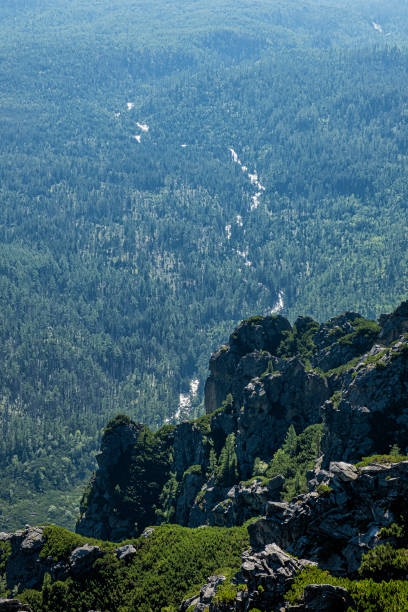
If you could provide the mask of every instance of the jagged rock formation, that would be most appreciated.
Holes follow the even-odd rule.
[[[274,542],[291,554],[316,561],[322,569],[328,569],[332,574],[354,576],[360,566],[362,555],[378,543],[378,534],[381,528],[389,526],[392,522],[396,521],[404,510],[408,492],[408,460],[397,464],[371,465],[358,469],[353,465],[340,462],[331,462],[329,471],[317,469],[309,483],[313,491],[290,503],[269,502],[266,509],[266,516],[248,527],[252,547],[256,550],[261,549],[269,542]]]
[[[299,497],[292,503],[268,502],[266,509],[266,515],[249,526],[251,549],[243,555],[241,570],[231,583],[237,585],[235,598],[225,606],[217,601],[217,590],[221,582],[204,587],[198,597],[189,599],[189,604],[195,612],[205,609],[204,604],[213,612],[232,610],[245,612],[253,607],[263,610],[279,610],[283,604],[283,598],[294,578],[302,568],[314,564],[334,575],[354,577],[361,564],[362,556],[379,543],[379,531],[384,527],[388,527],[407,511],[408,477],[408,461],[379,465],[374,464],[359,468],[342,462],[330,464],[330,470],[315,469],[309,481],[311,492]],[[345,589],[328,585],[314,585],[306,590],[301,607],[290,607],[286,610],[344,612],[354,603]],[[204,600],[203,593],[208,594]]]
[[[332,461],[355,461],[373,452],[387,452],[394,443],[405,449],[408,438],[408,412],[404,408],[406,403],[408,342],[404,334],[408,326],[408,305],[403,303],[393,314],[381,316],[379,323],[362,318],[358,313],[346,312],[320,325],[309,317],[299,317],[293,326],[281,316],[255,317],[242,322],[231,335],[228,343],[213,354],[210,361],[210,372],[205,391],[206,415],[194,421],[183,422],[165,436],[167,453],[161,451],[161,476],[153,476],[150,468],[144,471],[144,479],[133,478],[133,495],[124,495],[135,468],[135,457],[140,457],[148,446],[146,439],[153,434],[141,425],[118,422],[110,423],[98,459],[99,469],[84,500],[78,530],[81,534],[117,540],[140,532],[147,524],[155,522],[153,506],[157,508],[160,519],[192,527],[206,524],[238,525],[251,516],[263,514],[266,498],[279,499],[280,491],[259,493],[259,484],[249,491],[245,481],[254,476],[254,462],[259,461],[268,464],[283,441],[290,425],[299,433],[309,426],[324,420],[325,428],[322,444],[325,467]],[[134,488],[151,490],[152,481],[155,489],[147,513],[145,504],[135,504]],[[222,469],[221,462],[230,462],[231,470]],[[163,474],[168,479],[164,488]]]
[[[408,304],[404,303],[391,315],[382,315],[378,324],[349,311],[321,325],[307,317],[299,317],[293,326],[281,316],[244,320],[231,336],[230,343],[213,354],[210,364],[211,374],[206,387],[207,413],[198,419],[163,428],[156,433],[119,415],[106,426],[98,461],[98,469],[83,499],[77,531],[85,535],[118,541],[144,532],[139,540],[113,548],[96,541],[88,543],[74,535],[63,555],[51,556],[45,528],[30,528],[11,534],[0,534],[0,564],[8,590],[20,593],[25,588],[41,589],[47,574],[52,581],[85,582],[106,562],[105,568],[131,568],[143,545],[157,530],[144,528],[159,522],[175,522],[188,527],[241,525],[250,518],[244,541],[249,533],[251,548],[244,553],[240,570],[234,575],[212,575],[198,593],[181,604],[180,611],[211,612],[287,611],[346,612],[355,602],[344,586],[329,584],[308,584],[295,605],[288,604],[286,594],[300,572],[328,570],[331,577],[357,578],[365,558],[379,544],[384,533],[405,546],[408,542],[408,459],[400,454],[408,450]],[[404,548],[393,571],[397,577],[405,578],[408,567]],[[363,457],[376,453],[390,455],[353,465]],[[384,578],[380,564],[379,579]]]
[[[195,527],[205,524],[224,526],[240,525],[250,517],[262,516],[248,526],[252,548],[244,556],[241,569],[230,586],[235,594],[228,602],[218,595],[229,581],[219,576],[212,576],[199,594],[183,603],[180,610],[219,612],[229,610],[247,612],[252,606],[264,610],[278,610],[293,579],[302,568],[313,563],[337,576],[356,577],[363,555],[379,543],[379,531],[407,513],[408,465],[406,461],[358,468],[351,464],[373,453],[389,453],[392,446],[405,453],[408,444],[408,303],[403,303],[392,315],[383,315],[377,324],[349,311],[320,325],[308,317],[299,317],[293,326],[281,316],[258,317],[242,322],[230,337],[229,343],[212,355],[205,393],[206,415],[194,421],[183,422],[165,436],[157,434],[162,444],[165,438],[167,453],[161,467],[167,481],[154,496],[158,519]],[[119,522],[112,511],[118,464],[122,474],[131,472],[135,454],[143,452],[142,425],[110,423],[105,435],[97,473],[79,527],[82,533],[112,538],[136,533],[134,522],[145,527],[147,519],[139,520],[133,506],[131,522]],[[324,423],[321,446],[314,449],[322,455],[308,478],[309,491],[292,501],[282,501],[281,496],[287,483],[284,477],[273,472],[267,478],[279,447],[288,449],[298,434]],[[311,585],[305,591],[301,603],[286,610],[346,610],[354,604],[346,590],[332,585]],[[154,523],[152,513],[147,516]]]
[[[229,344],[221,347],[217,352],[212,355],[209,366],[210,374],[205,387],[205,402],[206,412],[210,413],[217,409],[228,394],[232,392],[234,387],[235,395],[245,381],[260,375],[266,368],[268,357],[275,353],[283,338],[283,332],[292,330],[290,324],[283,316],[273,316],[269,317],[254,317],[241,323],[231,335],[229,340]],[[257,351],[252,359],[241,360],[252,351]],[[266,353],[263,358],[258,357],[261,351]]]
[[[404,452],[408,444],[408,419],[407,402],[408,368],[408,340],[403,336],[387,349],[380,345],[375,345],[347,375],[337,402],[327,402],[322,409],[327,432],[323,442],[326,464],[332,459],[343,459],[347,461],[355,461],[364,455],[388,452],[391,445],[396,443]]]
[[[99,468],[91,481],[89,489],[85,493],[81,503],[81,516],[77,525],[77,532],[88,536],[115,541],[119,541],[140,533],[146,526],[155,522],[154,506],[158,504],[162,487],[168,478],[170,465],[169,456],[173,443],[173,427],[164,428],[154,435],[149,429],[142,425],[133,423],[129,418],[121,415],[109,423],[102,438],[101,451],[97,457]]]

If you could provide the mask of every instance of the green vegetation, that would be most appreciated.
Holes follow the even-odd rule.
[[[202,5],[185,0],[182,9],[162,0],[148,6],[145,0],[38,0],[0,3],[0,76],[7,85],[0,98],[1,155],[0,258],[0,509],[0,529],[13,529],[27,522],[53,520],[73,526],[80,498],[78,491],[90,477],[104,424],[120,411],[156,430],[166,421],[200,416],[209,354],[225,341],[234,325],[255,313],[268,314],[282,295],[283,313],[293,319],[302,311],[319,320],[347,307],[372,317],[391,309],[405,296],[408,277],[406,238],[406,143],[407,26],[404,0],[388,3],[387,10],[375,3],[303,0],[263,0],[250,7],[227,0],[211,0]],[[307,330],[287,338],[286,351],[299,350],[305,361],[312,348],[313,322]],[[253,207],[256,188],[247,174],[255,172],[265,189]],[[384,28],[384,35],[372,28],[373,13]],[[232,158],[230,146],[248,169],[246,173]],[[195,378],[199,380],[198,394],[189,392]],[[189,397],[179,411],[180,392]],[[376,333],[363,325],[356,334]]]
[[[278,355],[288,358],[298,355],[307,363],[309,362],[315,348],[313,337],[319,327],[319,323],[308,317],[300,319],[300,322],[295,322],[291,332],[285,332],[285,338],[281,343],[278,349]]]
[[[356,366],[359,362],[361,360],[361,356],[358,356],[348,361],[347,363],[343,364],[324,373],[325,376],[338,376],[350,370]]]
[[[317,493],[321,496],[324,497],[328,496],[332,493],[333,489],[329,485],[325,484],[319,484],[316,489]]]
[[[323,424],[318,424],[307,427],[301,434],[297,435],[293,426],[289,427],[284,443],[281,448],[277,450],[263,475],[268,478],[281,474],[286,480],[282,497],[286,500],[290,500],[296,495],[303,493],[307,491],[306,475],[307,471],[313,468],[316,460],[320,454],[320,444],[323,428]],[[256,468],[259,469],[259,461]]]
[[[184,479],[187,475],[191,474],[202,475],[202,469],[201,465],[192,465],[184,472],[183,477]]]
[[[354,331],[343,336],[338,339],[339,344],[353,344],[357,339],[362,338],[369,339],[372,341],[374,341],[381,329],[376,321],[362,318],[357,318],[353,322]]]
[[[356,467],[359,468],[365,467],[371,464],[378,464],[397,463],[403,461],[408,461],[408,456],[403,455],[399,454],[392,454],[374,455],[366,457],[363,457],[361,461],[355,464]]]
[[[380,366],[380,361],[383,357],[389,353],[389,349],[387,348],[380,351],[374,355],[369,355],[364,361],[364,365],[368,365],[375,364],[376,366]]]
[[[235,451],[235,434],[232,433],[227,436],[225,444],[220,454],[216,471],[216,482],[222,486],[230,486],[236,483],[238,479],[238,466],[237,457]]]
[[[0,577],[4,574],[8,557],[11,552],[11,544],[8,540],[7,542],[0,542]]]
[[[132,541],[138,552],[129,563],[119,561],[113,553],[108,551],[94,563],[92,571],[87,575],[43,585],[41,593],[34,591],[26,591],[20,598],[33,606],[34,612],[81,612],[85,609],[118,610],[118,612],[129,612],[136,610],[143,612],[157,611],[167,606],[174,609],[183,598],[198,591],[209,575],[216,573],[228,573],[229,577],[239,568],[242,553],[249,545],[248,535],[245,528],[215,528],[205,527],[197,529],[190,529],[172,525],[164,525],[156,528],[148,538],[141,538]],[[71,534],[60,532],[58,536],[58,544],[54,542],[50,549],[52,554],[65,555],[73,543]]]
[[[264,320],[264,317],[259,315],[255,315],[243,320],[243,323],[246,323],[251,325],[255,325],[260,322]]]
[[[286,599],[292,604],[299,602],[303,594],[304,587],[310,584],[330,584],[346,588],[355,601],[355,606],[349,612],[408,612],[408,583],[404,580],[391,580],[387,582],[375,582],[371,579],[367,580],[352,581],[346,578],[334,578],[328,572],[312,567],[303,569],[295,579],[294,583],[289,591],[286,595]]]
[[[111,543],[98,540],[91,538],[86,538],[59,526],[53,525],[47,525],[44,529],[44,534],[45,542],[40,553],[40,559],[47,559],[49,556],[54,561],[66,560],[74,549],[87,543],[100,546],[103,550],[111,550],[115,545]]]
[[[213,603],[217,605],[224,605],[233,602],[239,590],[237,585],[232,583],[228,580],[225,580],[218,588],[216,594],[214,598]]]
[[[408,549],[396,549],[389,543],[377,546],[366,554],[363,557],[359,573],[363,578],[371,578],[377,581],[386,578],[387,580],[392,579],[406,579],[408,571]]]
[[[342,398],[342,393],[340,390],[336,390],[333,394],[330,399],[333,403],[335,407],[339,407],[338,406]]]
[[[224,406],[221,406],[215,410],[211,413],[202,415],[193,421],[195,427],[200,430],[203,434],[207,434],[211,433],[211,420],[215,415],[223,410]]]

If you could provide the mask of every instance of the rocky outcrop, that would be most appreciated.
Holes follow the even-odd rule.
[[[331,463],[329,471],[318,468],[310,475],[310,493],[300,496],[290,503],[268,501],[266,508],[266,516],[249,525],[251,549],[243,554],[241,569],[231,581],[227,597],[216,595],[223,582],[211,579],[198,595],[185,602],[179,610],[190,609],[199,612],[207,609],[211,612],[239,611],[246,612],[254,608],[264,611],[345,612],[355,604],[346,589],[328,584],[310,584],[305,588],[302,600],[295,606],[284,603],[284,597],[298,573],[308,566],[317,565],[335,575],[356,577],[362,556],[378,544],[380,528],[389,526],[407,512],[408,477],[408,461],[390,464],[374,464],[359,468],[344,462]],[[203,592],[208,594],[204,601]]]
[[[289,426],[293,424],[299,433],[310,425],[321,421],[320,407],[330,395],[326,379],[316,372],[306,371],[304,364],[297,357],[287,360],[281,360],[277,363],[279,369],[260,378],[253,379],[244,389],[243,405],[239,412],[237,424],[236,450],[241,478],[245,479],[251,476],[255,458],[259,457],[264,460],[270,460],[276,450],[282,443]]]
[[[2,541],[8,541],[11,547],[11,551],[7,561],[6,579],[8,588],[12,589],[22,584],[27,588],[35,588],[42,584],[45,574],[49,570],[49,566],[40,559],[40,552],[44,542],[43,529],[40,527],[33,527],[27,526],[24,530],[17,531],[13,534],[2,534]]]
[[[167,426],[154,435],[145,425],[135,423],[125,416],[119,415],[108,424],[102,438],[101,451],[97,456],[98,468],[81,503],[81,515],[76,527],[77,532],[85,536],[119,541],[138,534],[148,525],[154,523],[156,519],[154,509],[158,505],[162,488],[168,478],[171,466],[170,455],[174,442],[174,427]]]
[[[256,459],[268,463],[281,445],[290,425],[300,434],[309,425],[325,421],[325,432],[322,443],[324,465],[337,460],[355,461],[374,452],[387,452],[394,443],[405,451],[408,437],[408,412],[406,405],[408,340],[402,337],[387,348],[382,344],[407,328],[408,305],[403,303],[394,313],[380,317],[380,325],[353,312],[345,312],[320,325],[308,317],[299,317],[293,327],[281,316],[255,317],[242,322],[231,335],[228,343],[211,356],[205,397],[207,414],[197,420],[180,423],[173,432],[174,440],[168,447],[168,464],[162,463],[159,477],[151,455],[143,466],[135,466],[142,455],[150,453],[146,428],[121,418],[106,430],[98,458],[99,468],[82,505],[82,513],[77,529],[81,534],[116,540],[140,533],[144,527],[157,521],[152,508],[162,505],[161,520],[173,520],[188,527],[206,524],[233,524],[262,512],[260,496],[245,493],[240,483],[253,477]],[[227,440],[233,434],[237,469],[235,478],[226,483],[214,476]],[[136,486],[151,491],[151,482],[157,484],[149,503],[132,503]],[[167,489],[171,492],[160,499],[160,488],[164,486],[163,476],[169,478]],[[242,493],[231,496],[229,492],[233,486],[242,488]],[[140,467],[141,478],[133,477]]]
[[[389,345],[396,340],[402,335],[408,332],[408,300],[400,304],[396,309],[396,310],[389,314],[384,314],[380,316],[379,323],[382,329],[379,335],[379,342],[385,346]]]
[[[243,321],[231,334],[228,345],[223,346],[211,357],[209,366],[210,374],[205,387],[205,404],[206,412],[210,413],[220,407],[227,394],[232,392],[233,383],[236,379],[236,371],[242,357],[254,351],[264,351],[272,355],[276,353],[277,349],[284,337],[284,332],[291,331],[291,325],[285,318],[279,315],[273,315],[265,317],[256,317]],[[245,371],[245,364],[240,365]]]
[[[264,482],[259,478],[247,484],[241,483],[232,487],[229,491],[225,499],[214,506],[209,516],[209,525],[224,526],[230,527],[236,525],[242,525],[247,519],[264,514],[267,503],[272,500],[279,500],[285,479],[279,475]]]
[[[315,346],[314,353],[311,360],[313,367],[317,367],[325,371],[329,371],[336,368],[365,353],[370,350],[377,338],[381,328],[373,322],[366,321],[360,314],[353,312],[346,312],[342,314],[332,318],[327,322],[321,325],[313,337],[313,342]]]
[[[404,453],[408,444],[408,407],[407,400],[408,378],[408,341],[402,338],[389,348],[374,347],[350,373],[337,402],[328,402],[321,408],[326,427],[326,434],[323,440],[323,448],[326,466],[332,460],[356,461],[363,456],[368,456],[374,453],[388,453],[392,445],[397,444]]]
[[[311,492],[289,503],[271,502],[267,505],[266,516],[249,526],[251,545],[255,550],[262,549],[267,543],[274,542],[290,553],[317,562],[321,568],[329,570],[332,574],[354,576],[361,563],[362,555],[378,543],[378,534],[381,528],[389,526],[404,511],[408,492],[408,461],[386,465],[371,465],[358,469],[352,465],[344,463],[332,463],[329,470],[317,470],[310,482]]]
[[[245,612],[254,608],[259,608],[263,610],[278,610],[284,601],[284,596],[296,576],[303,568],[314,564],[306,560],[297,559],[286,553],[275,544],[269,544],[261,551],[244,553],[241,569],[238,575],[233,578],[229,591],[230,598],[219,596],[220,589],[226,580],[225,576],[211,576],[208,581],[201,589],[199,595],[192,597],[181,604],[179,611],[184,612],[188,610],[192,612],[224,612],[228,611]],[[231,593],[235,591],[235,597],[231,598]]]
[[[213,610],[214,608],[212,603],[217,591],[218,587],[223,584],[226,579],[225,575],[215,575],[209,577],[207,582],[201,589],[199,594],[183,601],[179,608],[179,612],[193,612],[204,612],[209,611],[210,605]]]
[[[314,565],[309,561],[295,558],[285,552],[276,543],[268,544],[261,550],[257,552],[251,551],[244,553],[241,569],[242,575],[247,588],[245,596],[247,610],[253,607],[259,607],[263,609],[277,609],[279,605],[283,603],[283,597],[290,587],[295,577],[304,567]]]

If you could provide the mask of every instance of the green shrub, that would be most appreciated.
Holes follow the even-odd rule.
[[[183,475],[183,479],[190,474],[202,475],[202,469],[201,465],[197,465],[192,465],[185,471]]]
[[[408,549],[396,549],[389,543],[385,543],[377,546],[373,549],[363,556],[361,565],[359,569],[360,576],[379,580],[384,579],[389,580],[390,578],[397,579],[405,579],[408,573]]]
[[[74,549],[87,543],[99,546],[105,550],[113,549],[114,545],[110,543],[91,538],[86,538],[80,535],[74,533],[62,527],[54,525],[46,525],[43,534],[46,542],[44,543],[40,553],[40,558],[43,559],[50,557],[55,561],[66,560]]]
[[[342,393],[340,390],[336,390],[333,394],[330,399],[332,401],[334,406],[337,407],[339,404],[342,398]]]
[[[400,580],[391,580],[388,582],[383,581],[378,583],[371,579],[365,580],[353,581],[347,578],[335,578],[326,571],[321,570],[315,567],[307,567],[299,573],[285,597],[290,604],[295,605],[301,601],[305,586],[312,584],[329,584],[345,588],[354,599],[355,605],[352,610],[348,610],[348,612],[408,612],[408,582]]]
[[[265,317],[260,315],[255,315],[251,317],[243,320],[242,323],[244,324],[246,323],[251,325],[255,325],[261,322],[265,319]]]
[[[321,496],[329,496],[333,491],[332,487],[326,484],[319,484],[316,489],[317,493]]]
[[[366,338],[374,340],[377,336],[381,329],[381,328],[376,321],[362,318],[358,318],[353,321],[353,325],[354,331],[345,335],[338,339],[339,344],[353,344],[355,340],[359,337]]]
[[[283,339],[278,348],[277,354],[284,358],[289,358],[298,355],[305,362],[309,361],[312,356],[315,349],[313,338],[320,326],[317,322],[310,318],[308,318],[302,322],[302,331],[297,327],[296,322],[291,331],[283,331]]]
[[[7,542],[0,542],[0,577],[5,573],[7,564],[8,558],[11,552],[11,545],[10,541],[5,541]]]
[[[313,468],[316,460],[320,454],[320,445],[323,429],[323,424],[316,424],[306,428],[301,434],[297,435],[293,427],[289,427],[285,440],[281,448],[276,451],[265,473],[266,478],[272,478],[280,473],[286,480],[282,497],[288,501],[297,495],[307,491],[306,472]]]
[[[213,604],[216,605],[231,603],[234,601],[238,591],[237,585],[233,584],[228,580],[226,580],[217,588],[215,596],[213,600]]]
[[[81,612],[92,609],[125,612],[147,612],[160,610],[164,607],[177,607],[182,600],[197,592],[210,575],[217,573],[231,575],[240,569],[242,552],[250,546],[246,527],[229,528],[207,527],[191,529],[174,525],[161,525],[147,538],[142,537],[131,541],[139,551],[128,564],[120,560],[110,551],[118,545],[107,543],[98,543],[107,550],[106,554],[95,562],[91,572],[77,577],[44,585],[40,591],[27,591],[20,597],[25,601],[32,603],[34,612]],[[52,532],[48,532],[45,556],[51,555],[55,558],[65,558],[76,545],[96,541],[71,534],[65,530],[58,534],[53,527]]]

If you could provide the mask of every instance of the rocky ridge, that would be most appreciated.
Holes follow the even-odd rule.
[[[289,603],[285,596],[298,575],[308,568],[327,569],[332,577],[358,578],[365,556],[379,547],[383,533],[407,518],[408,444],[408,303],[401,304],[393,314],[382,315],[377,323],[349,311],[320,324],[307,317],[299,317],[292,327],[282,316],[254,317],[239,324],[227,343],[212,355],[205,393],[206,415],[154,433],[122,415],[111,421],[104,432],[97,470],[83,499],[77,531],[85,536],[118,541],[140,534],[148,525],[171,522],[190,527],[210,526],[231,527],[247,522],[251,548],[243,555],[241,569],[233,576],[214,574],[198,593],[181,604],[180,610],[200,612],[295,610],[346,611],[356,605],[346,588],[338,584],[309,584],[295,604]],[[28,528],[15,534],[0,534],[0,555],[7,555],[5,578],[9,589],[40,588],[47,574],[52,581],[64,581],[91,573],[107,552],[93,542],[74,547],[67,557],[58,561],[43,554],[44,545],[43,528]],[[115,547],[116,560],[130,563],[138,550],[130,543]],[[357,465],[363,456],[383,454]]]
[[[291,424],[299,434],[309,426],[324,421],[325,431],[321,444],[326,468],[333,461],[355,461],[374,452],[386,453],[394,443],[405,451],[408,439],[408,413],[404,410],[408,380],[407,359],[408,344],[406,336],[408,308],[405,302],[390,315],[382,315],[378,323],[364,318],[357,313],[345,312],[320,325],[309,317],[299,317],[292,326],[283,316],[254,317],[242,322],[231,335],[229,341],[210,357],[210,373],[205,389],[206,415],[194,421],[184,421],[166,436],[169,451],[161,466],[161,473],[169,477],[166,484],[161,480],[154,492],[149,510],[140,522],[140,508],[137,514],[129,503],[121,510],[120,497],[130,477],[131,456],[142,453],[146,428],[130,422],[111,423],[103,439],[98,470],[82,505],[82,513],[77,529],[84,535],[115,540],[134,535],[157,520],[172,521],[187,526],[240,524],[252,516],[263,514],[266,499],[278,500],[281,492],[272,482],[262,494],[259,483],[246,482],[255,476],[254,463],[269,464],[284,441]],[[144,468],[144,480],[139,479],[138,486],[145,487],[157,477]],[[228,461],[236,467],[228,472],[219,466],[229,452]]]

